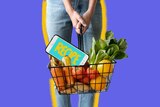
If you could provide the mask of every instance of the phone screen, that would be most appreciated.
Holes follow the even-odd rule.
[[[55,35],[51,40],[49,44],[46,49],[46,52],[56,58],[60,60],[62,60],[63,57],[67,55],[68,56],[71,58],[71,65],[84,65],[88,58],[88,55],[76,47],[66,41],[57,35]]]

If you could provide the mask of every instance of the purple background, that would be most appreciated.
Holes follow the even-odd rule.
[[[117,39],[123,37],[127,39],[128,44],[128,48],[127,52],[129,56],[129,58],[118,62],[116,65],[115,72],[112,79],[112,82],[107,93],[101,94],[100,102],[99,107],[160,107],[160,101],[159,103],[160,95],[160,84],[159,82],[160,70],[158,66],[159,64],[160,55],[159,40],[160,18],[159,11],[160,9],[159,4],[160,4],[159,0],[107,0],[108,16],[108,28],[114,32]],[[45,46],[43,37],[41,29],[41,0],[1,0],[0,13],[1,13],[0,20],[0,66],[0,107],[51,107],[51,102],[49,90],[49,81],[50,75],[47,68],[48,61],[48,57],[44,50],[45,50]],[[77,95],[72,96],[72,101],[73,107],[76,107],[78,99]],[[74,103],[73,98],[76,99]],[[77,39],[74,37],[75,41]]]

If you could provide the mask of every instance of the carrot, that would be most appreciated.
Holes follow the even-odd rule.
[[[54,81],[56,85],[57,86],[59,91],[61,91],[65,90],[65,79],[63,74],[63,70],[60,68],[51,68],[51,70],[50,70]]]
[[[51,56],[50,57],[50,64],[51,68],[50,71],[54,81],[59,91],[63,91],[65,88],[65,82],[64,73],[62,69],[63,68],[59,68],[56,66],[61,66],[62,62],[55,58]]]

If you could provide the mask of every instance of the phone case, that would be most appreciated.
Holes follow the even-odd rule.
[[[69,43],[63,39],[59,36],[58,35],[54,35],[46,49],[46,52],[56,58],[60,60],[62,60],[63,57],[67,55],[68,56],[71,58],[71,65],[84,65],[88,58],[88,55],[81,50],[76,47],[73,45]],[[81,40],[80,42],[82,42]],[[79,47],[79,44],[78,45]]]

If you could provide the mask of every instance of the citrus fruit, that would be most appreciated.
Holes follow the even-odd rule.
[[[90,82],[90,84],[91,88],[97,91],[101,91],[101,90],[105,89],[106,85],[106,81],[107,83],[106,78],[102,77],[103,76],[99,76],[95,79],[92,79]]]
[[[113,72],[114,64],[111,64],[111,61],[107,60],[102,60],[102,62],[101,60],[97,66],[97,69],[101,76],[105,77],[109,76],[109,74]]]

